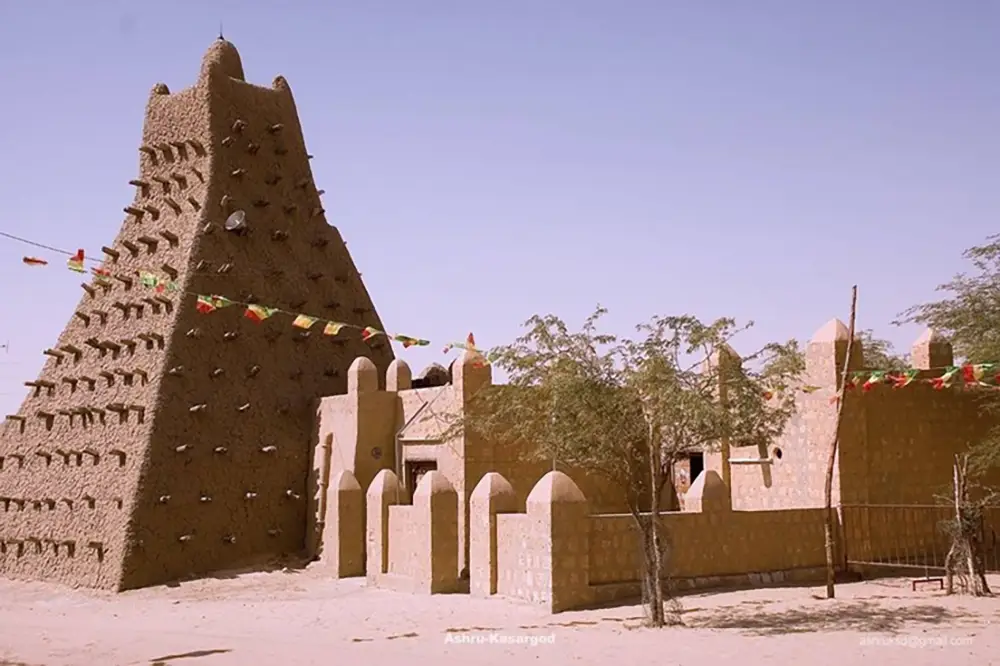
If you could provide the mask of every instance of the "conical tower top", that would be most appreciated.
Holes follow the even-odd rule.
[[[210,70],[214,70],[218,73],[245,82],[245,77],[241,59],[238,51],[232,43],[223,38],[220,32],[220,37],[213,42],[203,56],[201,66],[201,74],[204,78]]]

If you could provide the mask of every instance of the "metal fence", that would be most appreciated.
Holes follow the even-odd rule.
[[[921,505],[864,504],[860,505],[842,505],[841,514],[844,554],[847,565],[941,572],[953,540],[947,526],[955,517],[955,508],[941,505]],[[979,530],[987,572],[1000,572],[1000,507],[985,509]]]

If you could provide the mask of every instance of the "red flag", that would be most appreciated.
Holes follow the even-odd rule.
[[[67,265],[70,270],[81,273],[85,272],[84,263],[85,257],[85,253],[83,249],[78,249],[77,253],[68,260]]]
[[[28,256],[24,256],[22,260],[24,264],[31,265],[47,265],[48,263],[46,260],[39,258]]]
[[[367,327],[362,330],[361,335],[362,340],[368,341],[375,337],[379,335],[384,335],[384,332],[378,330],[372,327]]]

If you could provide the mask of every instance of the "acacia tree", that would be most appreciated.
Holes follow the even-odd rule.
[[[491,362],[508,373],[509,384],[485,387],[473,399],[458,425],[492,441],[525,442],[531,457],[549,460],[605,478],[623,491],[642,545],[644,599],[650,625],[666,625],[664,579],[667,567],[669,537],[660,518],[660,497],[674,464],[690,452],[711,450],[726,438],[735,445],[767,443],[780,435],[795,406],[792,392],[785,390],[801,367],[790,345],[771,344],[742,362],[721,360],[728,352],[727,341],[741,331],[732,319],[720,319],[707,325],[692,316],[657,317],[638,327],[638,339],[621,339],[598,331],[598,322],[607,311],[599,306],[578,332],[571,332],[564,321],[553,315],[532,317],[525,325],[526,332],[513,343],[490,351]]]
[[[991,506],[995,506],[1000,494],[990,489],[976,498],[972,497],[969,476],[971,454],[966,453],[956,455],[953,476],[953,496],[952,501],[955,511],[955,518],[944,522],[943,528],[953,540],[945,559],[946,587],[948,595],[954,593],[954,580],[956,575],[962,580],[964,589],[975,596],[993,596],[987,580],[984,547],[985,538],[984,521],[984,510]]]
[[[988,363],[1000,360],[1000,234],[986,238],[986,243],[966,250],[963,255],[975,269],[972,274],[961,273],[938,287],[936,291],[948,294],[944,298],[912,307],[899,315],[896,324],[915,323],[933,328],[947,336],[952,344],[957,358],[969,363]],[[972,447],[970,474],[979,475],[988,468],[1000,464],[1000,426],[986,438]],[[982,410],[995,416],[1000,411],[1000,403],[995,392],[982,392],[981,397]]]

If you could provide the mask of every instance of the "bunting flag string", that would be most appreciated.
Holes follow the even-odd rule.
[[[244,317],[258,324],[278,314],[286,314],[294,317],[292,326],[307,330],[322,321],[324,325],[322,333],[327,336],[336,336],[346,329],[359,330],[363,341],[369,342],[381,336],[401,344],[404,348],[429,346],[431,341],[406,335],[391,334],[370,326],[357,326],[342,322],[325,320],[305,314],[288,312],[275,307],[235,301],[222,296],[194,293],[196,300],[195,307],[199,313],[208,314],[224,308],[237,305],[244,308]],[[88,257],[82,248],[73,253],[12,235],[1,231],[0,236],[67,256],[67,269],[77,273],[87,273],[86,262],[93,262],[100,264],[89,269],[97,284],[109,284],[113,273],[103,265],[105,261]],[[149,271],[136,270],[140,284],[159,293],[169,292],[187,294],[193,293],[182,290],[176,282],[164,279]],[[39,257],[24,256],[21,261],[28,266],[47,266],[50,262]]]
[[[934,390],[942,390],[951,388],[972,389],[1000,390],[1000,363],[991,362],[987,363],[968,364],[927,369],[929,370],[943,370],[941,376],[921,379],[919,376],[922,370],[913,368],[897,371],[881,370],[869,370],[852,372],[845,386],[845,390],[852,390],[859,387],[863,393],[868,393],[880,385],[888,385],[895,389],[907,387],[917,383],[930,385]],[[833,405],[838,401],[839,395],[834,395],[829,400]]]
[[[369,342],[379,336],[384,336],[393,341],[401,343],[404,348],[429,346],[431,341],[404,335],[391,334],[370,326],[363,327],[341,322],[326,320],[306,314],[290,312],[274,307],[250,303],[243,303],[217,295],[196,294],[196,309],[203,314],[210,314],[218,310],[233,306],[240,306],[244,308],[244,317],[259,324],[278,314],[285,314],[293,317],[292,326],[308,331],[319,322],[323,322],[322,334],[328,336],[336,336],[345,329],[360,330],[362,340]],[[146,286],[161,289],[180,291],[174,282],[165,282],[153,274],[141,272],[141,283]]]
[[[416,346],[423,347],[432,344],[429,340],[388,333],[370,326],[364,327],[323,319],[305,314],[285,311],[275,307],[239,302],[217,295],[198,294],[181,290],[177,282],[160,278],[153,272],[138,270],[139,283],[160,293],[168,292],[196,295],[196,310],[204,314],[235,305],[243,307],[245,317],[259,324],[277,314],[286,314],[294,317],[292,326],[309,331],[316,323],[323,322],[323,335],[335,336],[345,329],[360,330],[362,340],[369,341],[384,336],[406,348]],[[880,385],[889,385],[895,389],[907,387],[917,383],[929,384],[938,391],[956,386],[1000,390],[1000,362],[982,363],[928,368],[923,371],[942,371],[941,376],[923,379],[919,377],[922,370],[913,368],[898,370],[878,369],[852,372],[844,389],[851,390],[859,387],[865,394]],[[0,231],[0,236],[69,257],[66,265],[69,270],[78,273],[87,273],[86,262],[98,263],[89,270],[97,284],[109,284],[113,273],[104,266],[104,260],[88,257],[82,248],[74,253]],[[446,354],[455,349],[461,349],[481,356],[485,365],[492,361],[483,350],[477,347],[473,334],[469,333],[465,342],[447,344],[442,351]],[[27,255],[22,257],[22,262],[29,266],[46,266],[50,263],[45,259]],[[809,394],[822,390],[821,386],[803,385],[787,390]],[[785,391],[776,389],[764,391],[765,399],[769,400]],[[836,395],[831,398],[831,403],[837,400]]]
[[[85,261],[98,261],[102,265],[91,268],[91,272],[97,279],[98,284],[107,281],[112,275],[111,271],[104,267],[102,260],[95,260],[87,257],[83,249],[78,249],[75,254],[69,253],[63,253],[71,255],[67,261],[67,268],[71,271],[82,274],[87,272],[85,265]],[[21,261],[25,264],[31,266],[46,266],[50,263],[44,259],[32,256],[23,256]],[[43,247],[48,247],[40,244],[34,244]],[[10,237],[8,234],[2,234]]]
[[[1000,390],[1000,362],[967,364],[922,370],[914,368],[902,370],[889,370],[879,369],[850,372],[845,387],[846,392],[858,389],[863,393],[868,393],[883,385],[896,389],[908,387],[918,383],[928,385],[938,391],[950,388]],[[811,394],[824,389],[810,384],[782,390],[764,390],[764,400],[770,400],[788,391]],[[936,371],[943,371],[939,377],[920,378],[921,372]],[[835,391],[829,400],[834,405],[840,397],[831,386],[828,390]]]
[[[941,390],[955,386],[1000,389],[1000,363],[989,363],[967,364],[934,369],[944,370],[939,377],[920,379],[921,370],[912,368],[899,371],[871,370],[853,372],[846,387],[851,390],[860,384],[862,392],[867,392],[882,384],[887,384],[895,388],[902,388],[917,383],[930,384],[934,389]]]

